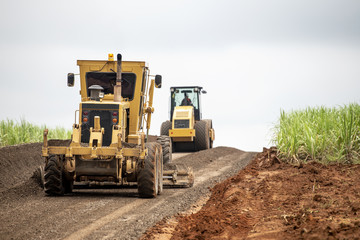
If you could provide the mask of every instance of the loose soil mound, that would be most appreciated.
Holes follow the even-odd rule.
[[[30,180],[37,168],[44,163],[41,154],[42,143],[32,143],[30,144],[25,144],[13,146],[1,147],[0,150],[0,192],[2,192],[22,184]]]
[[[177,224],[164,221],[148,231],[144,239],[186,239],[359,239],[360,233],[360,165],[324,165],[314,162],[297,166],[281,162],[276,158],[276,148],[266,149],[255,158],[250,165],[233,177],[217,185],[211,190],[212,195],[204,207],[198,212],[190,215],[177,217]],[[170,235],[168,229],[173,229],[177,225]]]
[[[225,157],[231,155],[236,155],[240,156],[244,152],[235,148],[227,147],[220,146],[215,148],[210,149],[196,152],[182,157],[177,159],[176,162],[178,163],[182,163],[186,164],[191,167],[195,170],[201,170],[203,167],[205,165],[215,161],[220,161],[225,160]]]

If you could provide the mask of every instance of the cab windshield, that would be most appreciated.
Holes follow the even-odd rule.
[[[200,103],[199,95],[200,95],[201,88],[197,87],[171,87],[171,99],[170,118],[172,122],[173,113],[176,106],[193,106],[194,108],[195,120],[200,120],[201,118]]]
[[[88,96],[90,96],[90,92],[89,87],[93,85],[97,85],[101,86],[104,90],[104,94],[113,94],[114,87],[116,83],[116,73],[110,72],[87,72],[86,75],[86,81],[88,92]],[[122,73],[122,84],[121,93],[123,98],[127,98],[131,101],[133,99],[134,95],[135,88],[136,76],[134,73]]]
[[[179,89],[175,89],[171,96],[172,108],[176,107],[177,106],[192,106],[196,109],[198,109],[199,104],[198,99],[198,93],[194,91],[194,88],[183,88]]]

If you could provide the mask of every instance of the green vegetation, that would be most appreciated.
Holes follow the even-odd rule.
[[[316,108],[308,108],[303,110],[286,113],[282,110],[279,120],[274,129],[274,135],[272,141],[276,144],[280,158],[287,161],[294,162],[313,160],[317,160],[323,162],[334,162],[351,163],[360,162],[360,105],[355,103],[343,107],[333,108],[320,107]]]
[[[43,135],[44,129],[46,129],[45,125],[41,126],[37,126],[30,123],[23,119],[19,122],[7,119],[8,120],[0,120],[0,146],[14,145],[23,143],[42,142],[43,140]],[[71,131],[64,128],[57,127],[53,129],[49,129],[49,133],[48,138],[51,139],[71,139]]]

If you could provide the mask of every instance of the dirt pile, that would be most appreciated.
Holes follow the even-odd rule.
[[[177,223],[164,221],[148,231],[144,239],[211,239],[359,239],[360,233],[360,165],[324,165],[314,162],[297,166],[281,162],[276,156],[276,148],[270,148],[257,155],[250,165],[236,175],[217,185],[211,190],[212,195],[204,207],[198,212],[190,215],[177,217]]]
[[[41,154],[42,143],[32,143],[30,144],[25,144],[13,146],[1,147],[0,150],[0,192],[2,192],[31,180],[31,178],[38,167],[44,163]]]
[[[177,161],[186,164],[191,167],[195,170],[200,170],[205,166],[203,165],[209,164],[215,161],[226,161],[226,158],[230,156],[240,156],[240,155],[245,152],[238,149],[229,147],[220,146],[218,147],[202,151],[192,153],[188,155],[178,158]]]

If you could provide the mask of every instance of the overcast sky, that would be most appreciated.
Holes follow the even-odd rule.
[[[360,101],[360,0],[270,0],[176,1],[121,1],[100,1],[84,0],[78,1],[0,0],[0,79],[1,87],[0,102],[1,106],[0,119],[19,119],[23,117],[32,123],[71,128],[74,121],[74,114],[80,100],[78,79],[74,88],[66,87],[66,76],[68,72],[78,73],[76,59],[107,59],[107,53],[121,53],[124,60],[139,60],[148,62],[152,73],[163,75],[163,89],[156,89],[154,103],[155,111],[152,121],[151,134],[159,134],[160,123],[168,119],[169,86],[200,85],[208,92],[202,99],[204,118],[212,118],[216,134],[215,146],[230,146],[249,151],[259,151],[270,145],[271,129],[279,117],[280,109],[288,111],[313,106],[325,106],[332,107]]]

